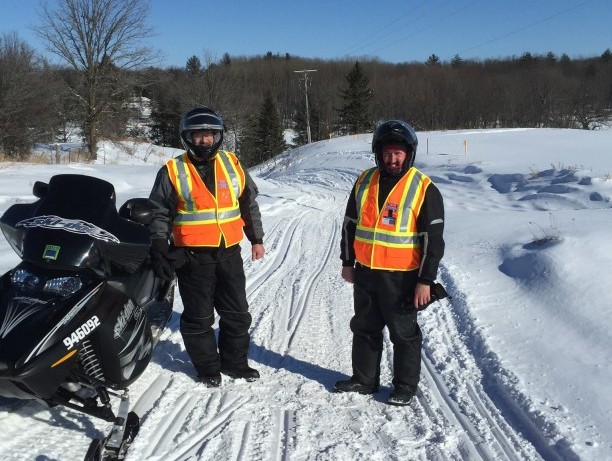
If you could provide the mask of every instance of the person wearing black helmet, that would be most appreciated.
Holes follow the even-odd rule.
[[[400,120],[389,120],[379,125],[373,134],[372,151],[375,155],[376,167],[364,171],[358,178],[350,194],[343,224],[341,241],[342,279],[353,284],[354,298],[354,315],[349,325],[353,333],[352,356],[353,375],[347,380],[338,381],[333,388],[338,392],[354,392],[365,394],[377,393],[380,383],[380,365],[383,348],[383,328],[387,326],[393,347],[393,390],[387,402],[394,405],[409,405],[416,392],[420,377],[422,334],[417,322],[417,313],[436,299],[434,288],[439,264],[444,252],[443,230],[444,226],[443,199],[438,189],[427,176],[413,166],[418,143],[416,134],[409,124]]]
[[[179,128],[181,140],[186,152],[167,162],[159,171],[149,197],[156,207],[150,228],[152,241],[151,258],[155,273],[161,280],[170,281],[177,277],[179,290],[184,307],[180,322],[180,329],[186,349],[201,382],[208,387],[220,387],[222,373],[232,378],[243,378],[250,382],[259,378],[259,372],[249,366],[247,356],[250,340],[249,329],[252,319],[248,309],[245,287],[245,278],[240,243],[245,233],[252,246],[252,260],[261,259],[265,253],[261,216],[256,199],[258,192],[256,185],[235,154],[221,149],[225,128],[221,115],[207,107],[198,107],[188,111],[181,120]],[[215,309],[219,316],[218,343],[213,329]]]

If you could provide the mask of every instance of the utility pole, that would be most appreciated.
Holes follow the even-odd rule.
[[[303,74],[304,86],[305,95],[306,113],[307,134],[307,138],[308,144],[312,142],[311,138],[310,121],[309,116],[308,93],[308,84],[309,80],[308,73],[315,72],[318,70],[302,70],[293,72]]]

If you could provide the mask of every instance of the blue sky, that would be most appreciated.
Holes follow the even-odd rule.
[[[147,43],[164,54],[161,66],[183,66],[191,55],[220,59],[226,51],[233,56],[261,55],[269,52],[314,58],[333,59],[375,57],[390,62],[425,61],[432,53],[447,61],[457,54],[463,58],[481,59],[518,56],[528,51],[534,54],[544,54],[551,51],[558,55],[565,53],[572,57],[598,56],[612,44],[612,0],[315,0],[295,2],[290,0],[227,0],[222,2],[203,0],[150,0],[151,11],[147,21],[157,35]],[[41,23],[37,12],[42,0],[0,0],[0,35],[14,32],[42,54],[45,47],[29,29]],[[52,6],[57,0],[47,0]]]

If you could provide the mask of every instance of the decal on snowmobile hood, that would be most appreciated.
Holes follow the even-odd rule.
[[[59,254],[60,248],[61,250],[60,246],[54,245],[46,245],[43,254],[42,258],[44,259],[53,260],[57,260]]]
[[[33,228],[37,227],[49,229],[56,229],[74,233],[87,235],[96,239],[108,242],[119,243],[120,241],[118,238],[109,232],[95,225],[85,221],[77,219],[68,219],[52,215],[45,215],[43,216],[38,216],[23,220],[17,223],[14,227],[20,227]]]
[[[141,309],[136,306],[131,299],[125,304],[123,309],[117,318],[117,321],[114,327],[114,338],[119,338],[123,333],[127,325],[133,314],[136,319],[139,319],[141,314]]]
[[[6,337],[17,325],[30,316],[45,307],[45,302],[38,299],[27,297],[14,297],[9,303],[2,325],[0,325],[0,338]]]

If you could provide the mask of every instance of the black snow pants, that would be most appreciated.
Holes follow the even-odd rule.
[[[203,375],[218,373],[221,368],[228,369],[242,368],[247,365],[247,357],[250,340],[249,329],[252,319],[248,309],[245,288],[245,277],[242,258],[240,252],[236,251],[228,258],[213,262],[209,260],[202,264],[198,259],[198,254],[190,255],[191,262],[177,271],[179,290],[184,307],[180,322],[180,329],[186,349],[198,374]],[[218,346],[213,328],[215,309],[219,316]]]
[[[397,388],[418,386],[421,364],[422,334],[417,322],[417,311],[406,306],[411,305],[417,278],[417,271],[392,271],[374,270],[358,264],[355,270],[354,287],[354,307],[355,313],[350,324],[353,335],[352,358],[353,376],[367,386],[378,386],[380,379],[380,365],[383,348],[383,328],[387,326],[393,347],[393,385]]]

